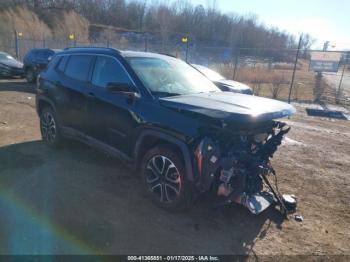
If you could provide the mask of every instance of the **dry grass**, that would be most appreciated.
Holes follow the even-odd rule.
[[[273,64],[273,69],[282,70],[293,70],[294,65],[292,64],[275,64],[274,66]]]
[[[52,36],[51,31],[47,25],[41,20],[37,14],[33,12],[26,8],[18,7],[12,9],[12,8],[0,11],[0,32],[3,36],[12,35],[15,30],[20,31],[18,32],[23,32],[23,37],[28,38],[33,38],[42,39],[43,37],[47,38]]]
[[[40,15],[42,19],[50,28],[52,32],[54,39],[68,39],[68,34],[74,34],[76,38],[79,42],[87,42],[89,38],[89,21],[80,15],[73,11],[65,11],[55,9],[43,11]]]
[[[248,84],[252,87],[256,95],[275,98],[283,100],[287,100],[288,98],[290,86],[292,78],[292,70],[270,69],[263,67],[250,68],[246,67],[247,68],[238,68],[236,74],[235,80]],[[308,61],[301,60],[298,64],[295,76],[291,98],[292,100],[313,101],[314,99],[315,76],[314,72],[308,71]],[[232,79],[234,70],[233,67],[225,65],[215,65],[214,69],[218,71],[227,78]]]
[[[89,22],[83,17],[72,11],[66,11],[55,9],[43,10],[36,13],[24,7],[17,7],[1,10],[0,13],[0,50],[15,55],[15,38],[14,31],[23,32],[23,36],[20,38],[19,51],[19,58],[22,59],[29,49],[47,47],[51,48],[63,48],[69,45],[68,34],[75,34],[77,42],[87,42],[89,38]]]
[[[8,38],[14,37],[14,31],[23,32],[23,39],[35,39],[37,40],[54,38],[55,39],[67,39],[69,34],[72,33],[76,34],[77,38],[83,41],[88,40],[89,32],[88,33],[89,26],[89,22],[81,16],[73,11],[69,11],[57,10],[59,9],[42,11],[38,14],[24,7],[18,7],[2,10],[0,12],[0,28],[1,40]]]

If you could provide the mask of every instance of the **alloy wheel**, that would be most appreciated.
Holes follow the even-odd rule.
[[[53,144],[55,140],[56,136],[57,133],[55,120],[51,112],[44,112],[42,117],[41,120],[41,129],[42,135],[45,140],[51,144]]]
[[[169,158],[160,155],[156,155],[151,158],[148,162],[146,168],[146,177],[145,177],[148,188],[161,203],[171,203],[175,201],[179,197],[181,189],[181,177],[179,172],[177,168],[173,162]]]

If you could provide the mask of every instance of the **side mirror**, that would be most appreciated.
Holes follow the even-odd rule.
[[[135,93],[134,87],[126,83],[119,83],[111,82],[107,84],[106,89],[108,92],[115,93],[123,94],[129,96],[135,96],[136,92]]]

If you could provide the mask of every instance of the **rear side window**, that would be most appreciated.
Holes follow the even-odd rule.
[[[43,51],[41,55],[41,57],[45,60],[50,60],[48,59],[54,55],[54,54],[55,53],[49,50],[45,51]]]
[[[114,59],[110,57],[105,57],[99,56],[101,57],[97,57],[93,74],[92,79],[92,84],[93,84],[100,87],[106,87],[108,83],[128,83],[128,85],[131,81],[124,69],[119,62]]]
[[[68,56],[62,56],[57,67],[57,71],[58,71],[62,73],[64,72],[68,59]]]
[[[50,70],[51,70],[59,65],[60,61],[60,57],[57,56],[53,58],[48,64],[47,68]]]
[[[38,51],[37,56],[38,59],[43,60],[48,60],[49,57],[52,56],[51,52],[47,51]]]
[[[32,60],[36,53],[36,51],[34,50],[30,50],[26,55],[24,59],[27,60],[27,59],[31,59]]]
[[[73,79],[79,80],[82,81],[86,81],[88,77],[91,61],[92,63],[93,56],[87,55],[71,55],[69,59],[65,71],[65,75]]]

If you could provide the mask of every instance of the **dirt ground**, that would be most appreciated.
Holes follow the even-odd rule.
[[[208,199],[203,198],[190,212],[169,213],[154,206],[145,195],[139,178],[116,160],[78,143],[73,143],[59,150],[48,149],[40,140],[38,118],[35,111],[35,89],[21,80],[0,80],[0,254],[248,254],[253,256],[268,255],[350,255],[350,121],[311,117],[306,115],[305,108],[313,105],[296,105],[298,113],[287,121],[293,128],[272,161],[279,175],[279,188],[285,193],[293,193],[299,198],[298,213],[304,217],[304,222],[298,222],[292,218],[283,221],[277,210],[271,209],[255,217],[242,207],[236,206],[227,207],[216,213],[208,210]]]

